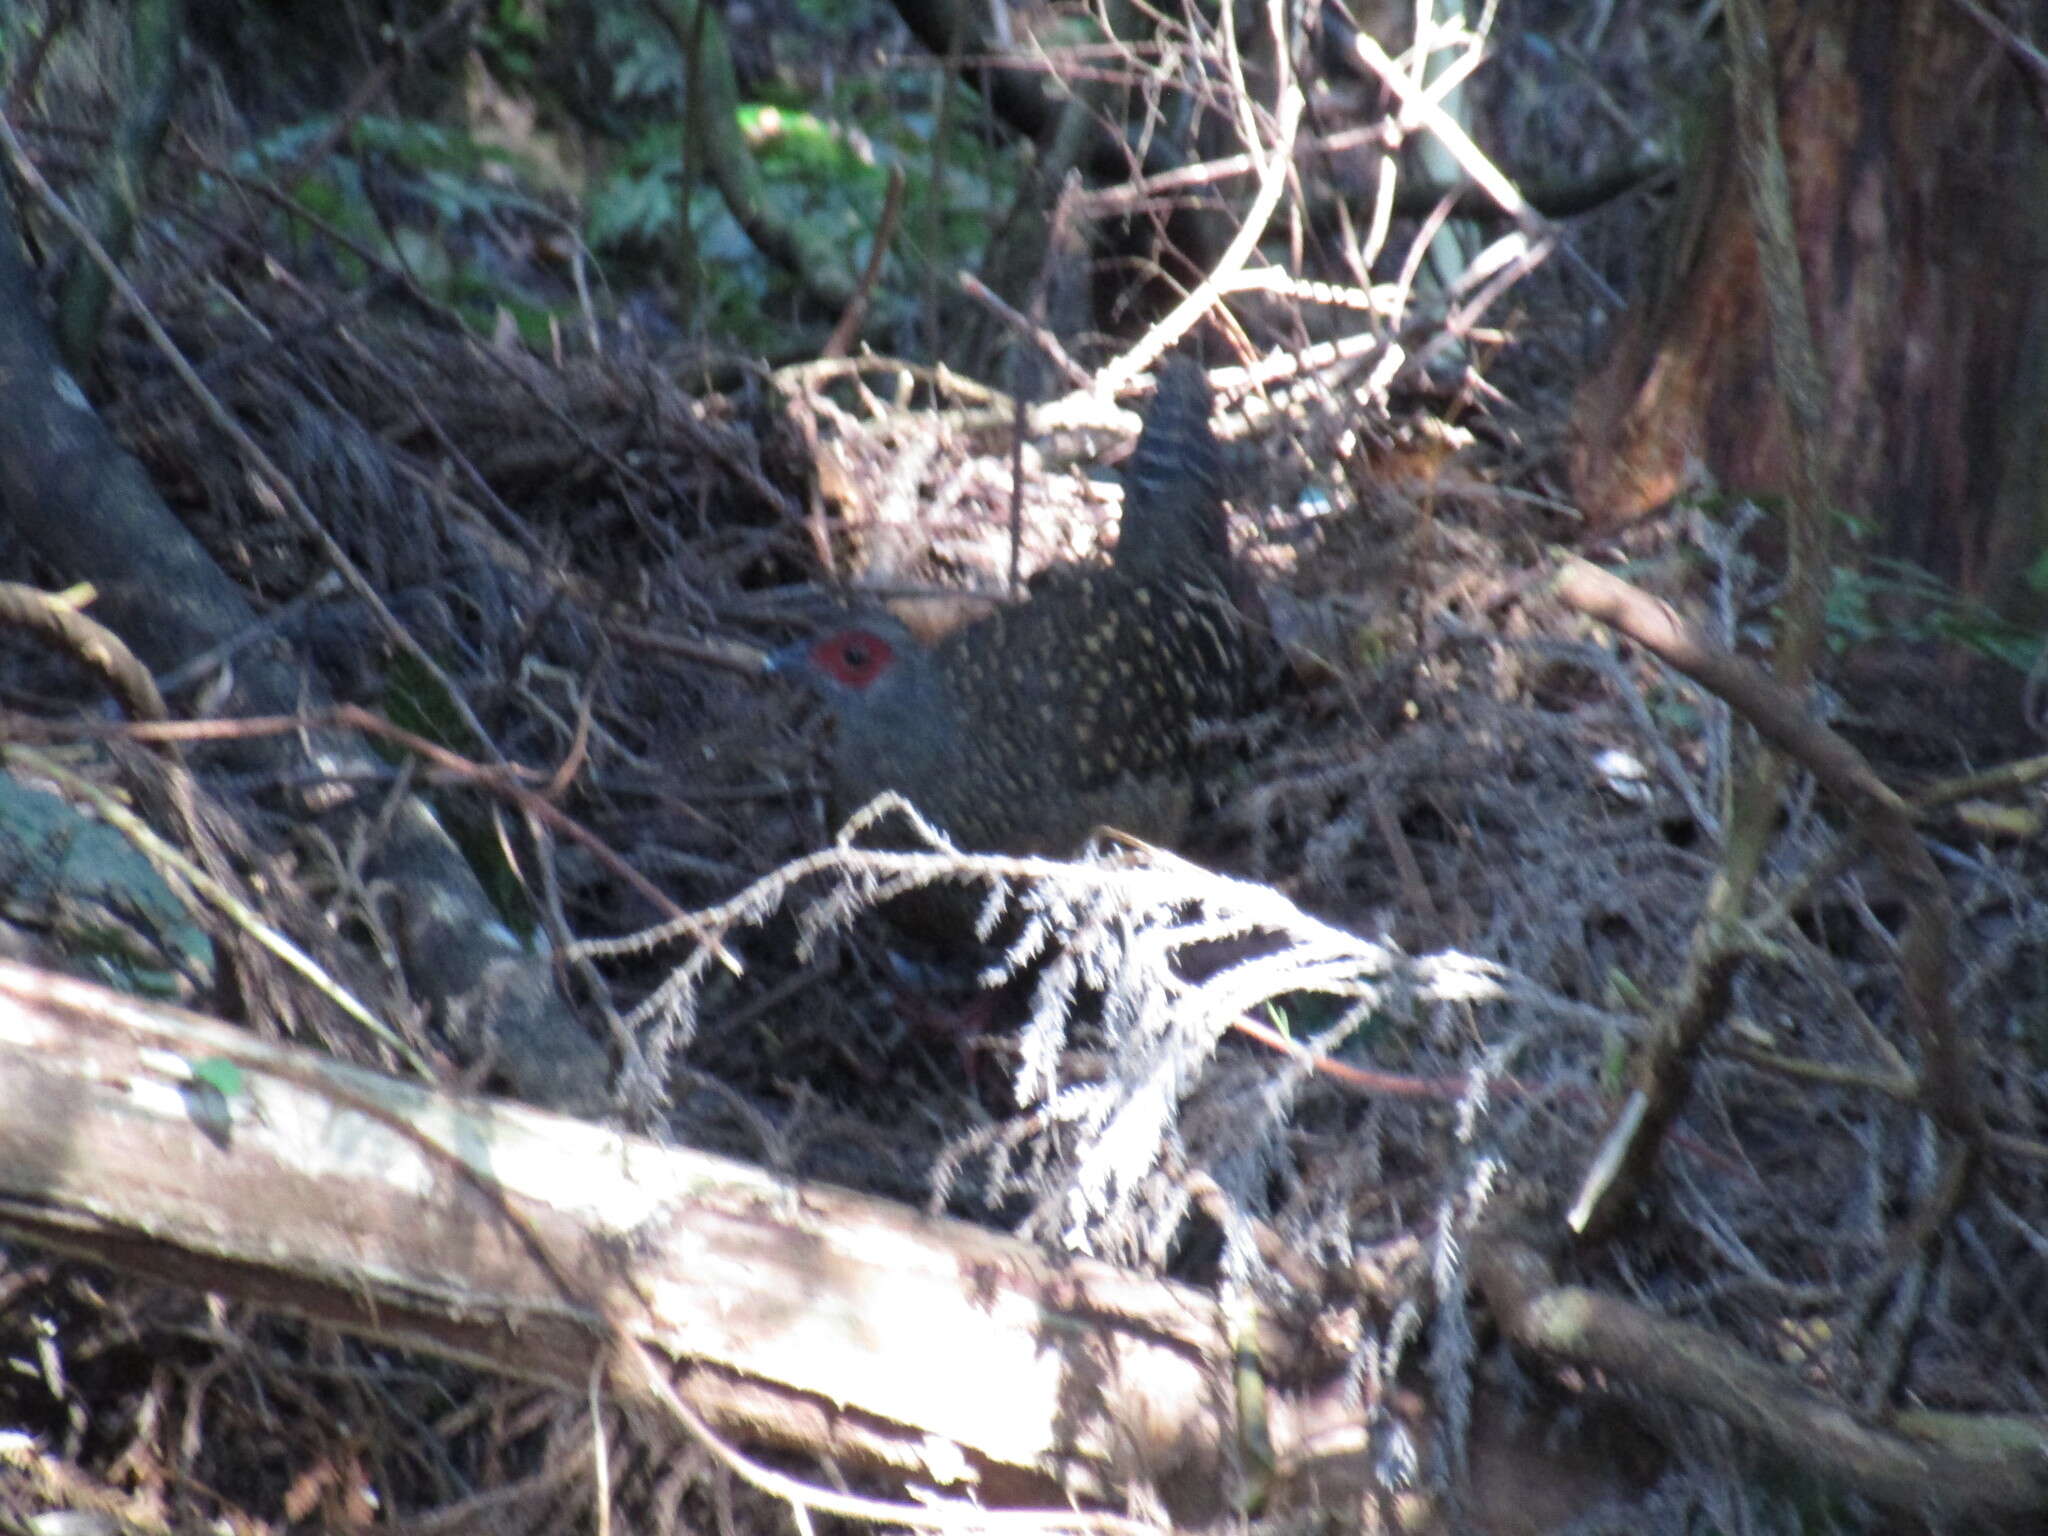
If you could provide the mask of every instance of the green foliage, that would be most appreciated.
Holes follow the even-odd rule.
[[[502,81],[524,83],[534,80],[539,59],[549,45],[547,7],[538,0],[495,0],[481,26],[480,44],[495,76]]]
[[[606,7],[597,18],[595,41],[599,51],[609,63],[614,96],[621,104],[651,106],[680,102],[686,83],[686,62],[676,46],[673,34],[644,7]]]
[[[1627,1086],[1628,1072],[1632,1056],[1630,1039],[1621,1030],[1612,1028],[1604,1030],[1598,1078],[1602,1092],[1610,1098],[1618,1098]],[[1655,1012],[1655,1003],[1627,972],[1611,965],[1606,972],[1604,1006],[1612,1012],[1629,1014],[1641,1019],[1649,1019]]]
[[[1337,1026],[1355,1006],[1354,999],[1319,992],[1301,991],[1288,993],[1263,1005],[1264,1022],[1285,1040],[1306,1044]],[[1353,1022],[1340,1041],[1328,1042],[1329,1048],[1338,1059],[1367,1060],[1372,1049],[1385,1041],[1392,1021],[1383,1010],[1374,1010]]]
[[[400,652],[389,667],[383,703],[386,717],[395,725],[446,749],[475,759],[478,748],[449,695],[436,678],[409,655]],[[512,864],[492,819],[474,814],[475,802],[467,798],[443,805],[448,830],[501,914],[519,935],[531,935],[538,920],[518,871]],[[395,760],[400,750],[380,744],[379,750]]]
[[[580,233],[599,263],[597,290],[650,277],[682,286],[694,328],[723,342],[780,354],[815,338],[792,329],[792,316],[821,317],[798,304],[799,281],[760,256],[688,144],[686,40],[650,6],[596,7],[579,29],[541,0],[488,0],[479,25],[479,49],[496,84],[528,99],[539,119],[573,117],[596,147]],[[905,173],[905,202],[893,232],[872,311],[878,324],[907,309],[926,283],[977,263],[1015,192],[1014,154],[973,131],[985,110],[964,83],[946,82],[951,110],[943,112],[928,68],[823,68],[808,58],[802,68],[752,77],[733,124],[752,155],[763,214],[857,272],[874,244],[892,166]],[[481,140],[463,125],[386,115],[361,118],[303,174],[296,169],[324,146],[335,120],[325,115],[291,123],[243,151],[232,168],[253,180],[287,183],[301,219],[281,211],[266,238],[292,259],[321,265],[344,286],[372,280],[376,263],[399,269],[485,335],[511,315],[530,344],[545,345],[557,323],[576,314],[577,295],[526,256],[534,241],[507,240],[507,231],[560,220],[518,189],[532,182],[514,151]],[[796,14],[775,23],[788,57],[844,52],[845,11],[835,0],[801,0]],[[591,49],[611,103],[565,105],[546,99],[561,48]]]
[[[950,86],[956,100],[943,180],[934,181],[934,138],[938,128],[929,76],[914,72],[847,79],[837,83],[823,115],[784,113],[777,123],[757,115],[749,134],[769,176],[792,180],[853,179],[869,200],[862,242],[872,238],[872,222],[891,164],[902,166],[907,178],[904,211],[893,249],[905,268],[929,262],[946,269],[977,260],[997,219],[1015,194],[1017,168],[1006,151],[990,147],[960,125],[974,123],[982,107],[963,85]],[[923,244],[936,231],[936,246]]]
[[[2028,568],[2024,575],[2023,579],[2028,588],[2035,593],[2048,594],[2048,550],[2044,550]]]
[[[609,175],[593,189],[587,200],[585,234],[594,249],[604,250],[639,244],[659,245],[672,233],[681,209],[680,189],[674,172],[682,164],[683,134],[680,123],[672,122],[649,126],[619,152]]]
[[[1661,728],[1680,738],[1692,738],[1704,729],[1704,720],[1695,695],[1687,688],[1655,684],[1646,689],[1646,700],[1651,717]]]
[[[189,1063],[194,1081],[208,1084],[224,1097],[231,1098],[239,1097],[247,1091],[244,1075],[239,1066],[231,1060],[216,1057],[197,1060]]]
[[[594,250],[613,253],[668,250],[679,238],[683,196],[678,172],[684,152],[681,123],[669,122],[648,127],[621,155],[611,174],[593,190],[587,201],[585,235]],[[755,349],[769,350],[776,339],[775,328],[763,314],[772,289],[772,273],[713,188],[699,186],[689,200],[689,222],[699,264],[707,278],[698,291],[698,320],[712,333]]]
[[[1917,565],[1894,559],[1874,558],[1859,566],[1836,568],[1827,606],[1827,631],[1832,648],[1838,651],[1876,640],[1919,642],[1936,640],[1960,646],[2025,672],[2040,652],[2041,636],[2001,619],[1981,602],[1965,598]]]
[[[464,130],[411,119],[366,116],[354,124],[338,148],[293,186],[293,203],[316,223],[286,218],[281,240],[299,250],[317,243],[321,260],[332,263],[345,283],[361,283],[371,276],[367,263],[351,249],[328,238],[322,226],[401,271],[488,335],[502,310],[510,311],[531,343],[545,341],[550,316],[568,309],[568,301],[533,291],[501,253],[497,222],[542,212],[522,190],[520,168],[508,151],[479,142]],[[332,119],[322,116],[296,123],[257,142],[236,157],[231,169],[253,179],[274,180],[332,131]]]
[[[825,247],[851,253],[856,265],[872,243],[888,179],[865,136],[833,128],[814,115],[759,103],[744,105],[738,113],[742,135],[757,159],[770,209],[791,225],[804,227]],[[900,279],[899,265],[893,263],[889,276]]]
[[[473,757],[478,746],[446,690],[435,676],[407,652],[396,652],[387,671],[383,705],[386,716],[396,727],[453,752]],[[395,747],[388,755],[397,756]]]
[[[929,72],[879,69],[833,74],[824,93],[782,78],[763,78],[737,112],[737,126],[756,163],[765,211],[821,248],[843,253],[853,268],[864,262],[875,238],[891,165],[906,172],[905,201],[882,275],[880,309],[914,289],[930,265],[946,272],[976,262],[1016,181],[1012,161],[957,127],[975,121],[980,105],[960,84],[943,177],[934,177],[934,137],[939,128]],[[642,11],[625,7],[601,15],[595,32],[610,68],[614,101],[624,119],[641,123],[588,194],[585,236],[593,250],[621,257],[663,260],[694,247],[699,271],[681,276],[697,281],[698,322],[715,334],[764,350],[781,350],[788,340],[772,316],[787,311],[795,284],[758,255],[706,177],[701,158],[686,155],[688,64],[674,34]],[[830,0],[818,0],[800,12],[823,33],[844,28],[843,10]],[[700,182],[686,191],[681,184],[688,164]]]
[[[1752,1472],[1747,1493],[1752,1518],[1732,1530],[1763,1529],[1795,1533],[1799,1536],[1857,1536],[1869,1530],[1868,1518],[1844,1489],[1809,1471],[1780,1463],[1764,1462]],[[1787,1353],[1826,1342],[1824,1333],[1816,1340],[1806,1324],[1788,1319],[1785,1329]],[[1703,1529],[1718,1533],[1724,1528],[1711,1524]]]

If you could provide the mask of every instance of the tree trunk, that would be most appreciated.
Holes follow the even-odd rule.
[[[1836,508],[1872,530],[1874,552],[1913,562],[2019,619],[2048,616],[2048,597],[2026,580],[2048,537],[2048,304],[2048,129],[2042,80],[2030,77],[2019,49],[1948,0],[1862,6],[1853,0],[1774,0],[1769,8],[1778,102],[1806,293],[1830,387],[1824,460]],[[1779,495],[1791,485],[1787,424],[1772,387],[1764,298],[1725,91],[1675,209],[1657,281],[1622,322],[1607,361],[1582,389],[1573,415],[1571,469],[1575,492],[1596,531],[1623,525],[1669,500],[1703,469],[1717,486],[1744,494]]]

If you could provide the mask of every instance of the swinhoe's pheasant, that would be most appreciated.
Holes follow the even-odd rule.
[[[843,819],[886,789],[895,789],[966,850],[1070,855],[1098,825],[1170,844],[1183,830],[1194,789],[1196,722],[1233,717],[1242,709],[1246,670],[1245,639],[1230,591],[1231,568],[1206,376],[1191,359],[1163,364],[1138,444],[1123,474],[1127,494],[1111,569],[1061,573],[1042,582],[1026,602],[1000,609],[925,648],[891,617],[865,616],[776,654],[773,670],[803,677],[823,692],[837,721],[832,763],[832,810]]]

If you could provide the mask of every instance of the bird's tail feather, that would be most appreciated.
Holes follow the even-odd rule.
[[[1211,394],[1204,369],[1190,357],[1173,356],[1159,363],[1157,391],[1146,409],[1141,436],[1123,471],[1125,498],[1116,561],[1119,569],[1144,576],[1197,567],[1215,574],[1228,565],[1228,539],[1219,501],[1220,453],[1210,425]]]

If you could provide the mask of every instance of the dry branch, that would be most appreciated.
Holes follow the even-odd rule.
[[[1911,1427],[1876,1424],[1735,1348],[1705,1328],[1663,1317],[1631,1303],[1560,1283],[1537,1251],[1510,1239],[1490,1238],[1475,1247],[1474,1284],[1507,1335],[1524,1347],[1622,1376],[1661,1395],[1707,1407],[1789,1460],[1852,1485],[1858,1492],[1891,1506],[1952,1514],[1967,1510],[2039,1511],[2048,1508],[2048,1421],[1932,1413],[1915,1414]]]
[[[118,635],[82,612],[80,603],[18,583],[0,581],[0,624],[33,632],[98,672],[133,720],[162,721],[169,716],[155,679]]]
[[[1797,696],[1756,665],[1706,644],[1669,608],[1587,561],[1569,557],[1557,566],[1555,593],[1570,606],[1610,626],[1727,702],[1773,748],[1809,772],[1840,800],[1909,903],[1909,914],[1899,944],[1904,1009],[1922,1048],[1922,1091],[1927,1112],[1956,1137],[1966,1172],[1982,1150],[1985,1132],[1947,987],[1952,907],[1938,868],[1913,827],[1911,810],[1845,739],[1805,713]],[[1683,981],[1640,1072],[1634,1119],[1625,1116],[1579,1199],[1577,1223],[1583,1230],[1601,1230],[1633,1189],[1686,1098],[1692,1058],[1722,1011],[1728,979],[1739,952],[1704,919]],[[1709,898],[1728,904],[1731,927],[1742,893],[1725,875]]]

